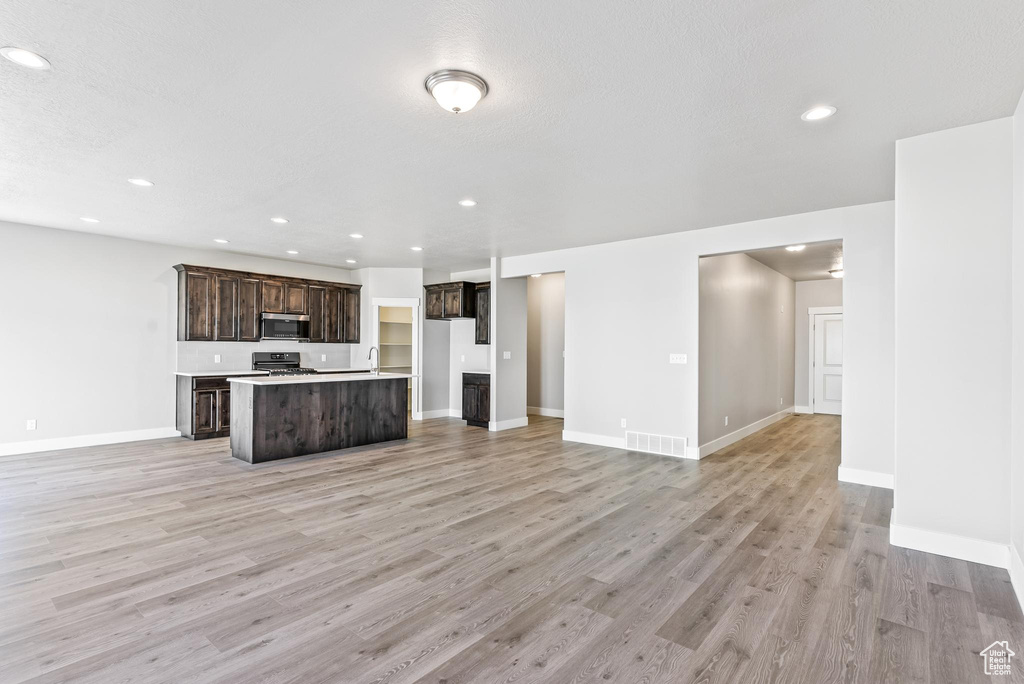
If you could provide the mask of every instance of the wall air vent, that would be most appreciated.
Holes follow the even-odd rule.
[[[680,457],[686,457],[687,437],[677,437],[631,431],[626,431],[626,450]]]

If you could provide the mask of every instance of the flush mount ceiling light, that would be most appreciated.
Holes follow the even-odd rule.
[[[844,278],[844,270],[841,268],[838,269],[830,270],[829,273],[833,278]]]
[[[542,274],[538,274],[540,273],[536,274],[533,274],[529,277],[536,278],[540,278]]]
[[[486,82],[478,76],[469,72],[457,70],[442,70],[429,74],[424,83],[426,89],[435,99],[441,107],[456,114],[466,112],[472,109],[488,93],[488,87]]]
[[[418,252],[423,250],[423,248],[418,246],[415,246],[410,248],[413,252],[414,251]]]
[[[348,259],[347,258],[346,263],[353,264],[357,263],[357,261],[353,259]]]
[[[4,47],[0,49],[0,55],[11,61],[21,66],[37,70],[47,70],[51,68],[50,63],[42,56],[25,49],[14,47]]]
[[[354,239],[362,239],[364,236],[362,234],[354,233],[348,236]]]
[[[281,217],[272,217],[270,220],[275,223],[280,224],[285,224],[289,222],[288,219]]]
[[[787,246],[785,249],[790,252],[798,252],[804,250],[806,246],[801,244],[802,245],[795,245]]]
[[[228,240],[224,239],[214,239],[214,242],[220,244],[228,244],[229,242]]]
[[[463,199],[458,202],[459,205],[465,207],[472,207],[477,205],[477,201],[470,199]]]
[[[88,223],[99,223],[100,221],[101,220],[95,218],[89,217],[80,217],[80,221],[81,220]]]
[[[286,253],[290,255],[297,255],[299,252],[295,250],[287,250],[287,252]]]
[[[801,115],[801,119],[805,121],[814,121],[824,119],[830,117],[835,114],[837,110],[834,106],[824,105],[819,105],[808,110]]]
[[[145,179],[139,178],[129,178],[128,182],[134,185],[141,187],[150,187],[155,186],[153,182]]]

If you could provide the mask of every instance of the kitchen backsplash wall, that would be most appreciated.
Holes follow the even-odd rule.
[[[367,362],[352,364],[350,344],[325,344],[282,341],[263,341],[256,343],[228,342],[177,342],[177,353],[176,370],[184,372],[211,371],[231,371],[251,369],[253,351],[298,351],[301,355],[301,366],[312,368],[333,368],[368,367]],[[220,355],[220,363],[215,362],[215,355]]]

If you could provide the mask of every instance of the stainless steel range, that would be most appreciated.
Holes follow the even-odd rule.
[[[317,374],[318,370],[300,367],[300,352],[253,352],[252,361],[252,370],[268,371],[271,376],[287,376]]]

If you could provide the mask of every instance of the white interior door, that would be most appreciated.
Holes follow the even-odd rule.
[[[843,314],[819,314],[814,316],[814,386],[813,409],[815,413],[821,413],[838,415],[842,413],[843,338]]]

